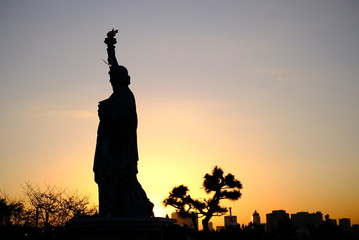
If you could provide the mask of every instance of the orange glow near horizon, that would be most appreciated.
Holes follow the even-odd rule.
[[[236,116],[223,122],[222,114],[212,115],[211,104],[190,102],[153,104],[149,102],[138,108],[142,110],[139,114],[140,123],[138,133],[139,150],[140,158],[138,165],[139,171],[138,177],[150,200],[155,204],[154,211],[155,215],[161,217],[170,216],[174,209],[170,207],[165,208],[162,203],[174,186],[182,184],[189,186],[191,196],[195,198],[208,197],[201,188],[203,176],[210,171],[217,165],[223,169],[225,173],[231,173],[243,183],[242,198],[235,202],[224,201],[223,206],[232,207],[233,215],[238,215],[238,221],[243,224],[248,224],[255,209],[261,214],[262,222],[265,222],[265,214],[277,209],[283,209],[290,213],[295,213],[301,211],[313,212],[320,211],[324,214],[330,214],[332,218],[341,218],[350,217],[353,224],[359,221],[359,217],[351,211],[358,201],[358,194],[346,188],[334,194],[330,190],[333,183],[328,182],[328,178],[318,178],[317,174],[321,168],[321,163],[313,163],[310,170],[305,166],[298,165],[301,156],[291,156],[296,158],[288,160],[286,155],[279,157],[277,151],[281,151],[279,141],[271,140],[275,133],[265,129],[260,120],[256,118],[252,121],[245,116]],[[72,136],[73,146],[65,155],[58,152],[61,157],[57,162],[56,171],[46,170],[54,167],[52,162],[47,161],[54,153],[54,148],[37,153],[38,157],[39,168],[25,174],[29,180],[35,179],[40,183],[52,184],[69,187],[76,183],[76,189],[89,194],[93,203],[98,204],[97,186],[93,180],[92,166],[94,149],[96,140],[97,116],[90,114],[69,113],[59,115],[65,120],[70,116],[71,121],[66,120],[63,124],[70,124],[78,132]],[[223,225],[223,217],[213,217],[214,226]],[[337,194],[349,197],[346,205],[341,205]],[[240,135],[235,131],[231,131],[230,126],[239,119],[238,126]],[[67,134],[59,132],[54,134],[65,139]],[[217,104],[216,114],[221,112],[222,105]],[[282,169],[298,169],[297,173]],[[81,124],[86,120],[91,121],[85,125]],[[308,182],[302,179],[313,179]]]

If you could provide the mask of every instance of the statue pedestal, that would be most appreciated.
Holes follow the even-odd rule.
[[[67,228],[70,239],[83,240],[123,240],[127,239],[136,240],[163,240],[164,236],[165,228],[173,225],[175,221],[174,219],[160,218],[133,217],[86,217],[88,218],[73,219],[68,223]]]

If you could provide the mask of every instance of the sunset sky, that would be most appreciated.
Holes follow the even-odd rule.
[[[106,47],[103,42],[107,32],[113,28],[119,29],[116,52],[119,63],[127,67],[132,81],[130,86],[136,97],[139,121],[138,138],[140,159],[138,177],[149,198],[155,205],[155,216],[165,216],[173,211],[172,207],[164,208],[161,203],[173,187],[182,184],[189,186],[191,197],[205,198],[201,184],[204,175],[218,165],[227,173],[233,173],[243,184],[242,198],[235,202],[223,202],[225,206],[230,207],[241,223],[247,224],[256,209],[265,223],[265,214],[282,208],[289,213],[303,211],[329,213],[332,219],[351,218],[352,224],[359,223],[359,0],[272,0],[268,1],[248,0],[220,0],[88,1],[25,1],[9,0],[0,2],[0,190],[14,197],[22,195],[22,186],[27,182],[56,185],[89,194],[93,203],[97,204],[97,190],[92,171],[98,121],[97,104],[112,93],[108,75],[108,66],[101,60],[107,58]],[[212,219],[216,225],[223,225],[223,218]]]

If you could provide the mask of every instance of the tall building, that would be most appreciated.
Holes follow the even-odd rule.
[[[270,231],[278,227],[280,223],[281,222],[289,220],[289,214],[284,210],[275,210],[271,212],[273,213],[266,214],[266,230],[269,231]]]
[[[300,229],[307,229],[311,227],[313,227],[318,228],[321,224],[323,220],[323,216],[321,212],[312,213],[304,212],[298,212],[295,214],[291,214],[291,218],[296,226]]]
[[[260,225],[261,224],[260,219],[260,215],[255,209],[255,211],[252,216],[252,223],[258,225]]]

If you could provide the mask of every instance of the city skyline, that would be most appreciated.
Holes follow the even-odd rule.
[[[131,88],[136,98],[138,117],[139,181],[153,203],[156,216],[164,216],[174,209],[163,207],[162,202],[172,188],[181,184],[187,185],[195,198],[204,197],[201,186],[203,176],[217,165],[227,173],[231,173],[243,184],[242,197],[236,202],[224,201],[223,205],[231,207],[240,222],[249,222],[254,209],[262,213],[277,209],[286,209],[290,212],[304,211],[330,213],[332,218],[350,217],[352,224],[359,224],[359,176],[359,129],[356,125],[359,121],[359,3],[353,0],[341,1],[327,0],[290,2],[279,0],[264,2],[255,0],[219,2],[214,0],[204,1],[107,1],[103,2],[73,1],[50,2],[42,0],[28,1],[7,1],[0,3],[0,106],[2,110],[0,122],[0,190],[14,197],[21,196],[23,184],[27,181],[76,189],[91,196],[91,201],[97,204],[98,194],[92,171],[98,122],[97,104],[112,93],[108,75],[108,66],[101,60],[106,58],[105,34],[113,28],[119,29],[116,51],[119,63],[127,67],[131,78]]]
[[[230,211],[226,214],[216,217],[220,219],[220,221],[216,221],[214,225],[214,221],[210,221],[211,226],[215,229],[221,229],[231,227],[242,226],[247,226],[251,223],[261,225],[266,225],[266,231],[270,230],[278,226],[270,226],[268,230],[268,216],[274,214],[278,214],[278,216],[285,214],[289,219],[293,220],[297,227],[305,228],[309,226],[303,223],[303,215],[308,218],[307,216],[311,216],[310,222],[313,226],[317,228],[326,220],[326,216],[337,226],[344,222],[351,227],[354,225],[359,226],[358,224],[352,224],[350,218],[343,217],[336,219],[330,218],[330,213],[324,214],[320,211],[314,212],[304,212],[288,213],[283,209],[273,210],[269,213],[263,213],[264,217],[259,217],[262,215],[254,209],[251,221],[247,222],[238,222],[237,219],[238,216],[232,215]],[[182,226],[186,226],[194,229],[191,218],[184,218],[179,216],[177,212],[172,212],[170,217],[177,220],[176,223]],[[274,221],[277,225],[280,218],[276,217],[278,218],[269,219],[270,221]],[[201,225],[198,225],[198,219],[201,219],[196,217],[197,226],[201,229]],[[252,218],[255,213],[256,215],[256,219]]]

